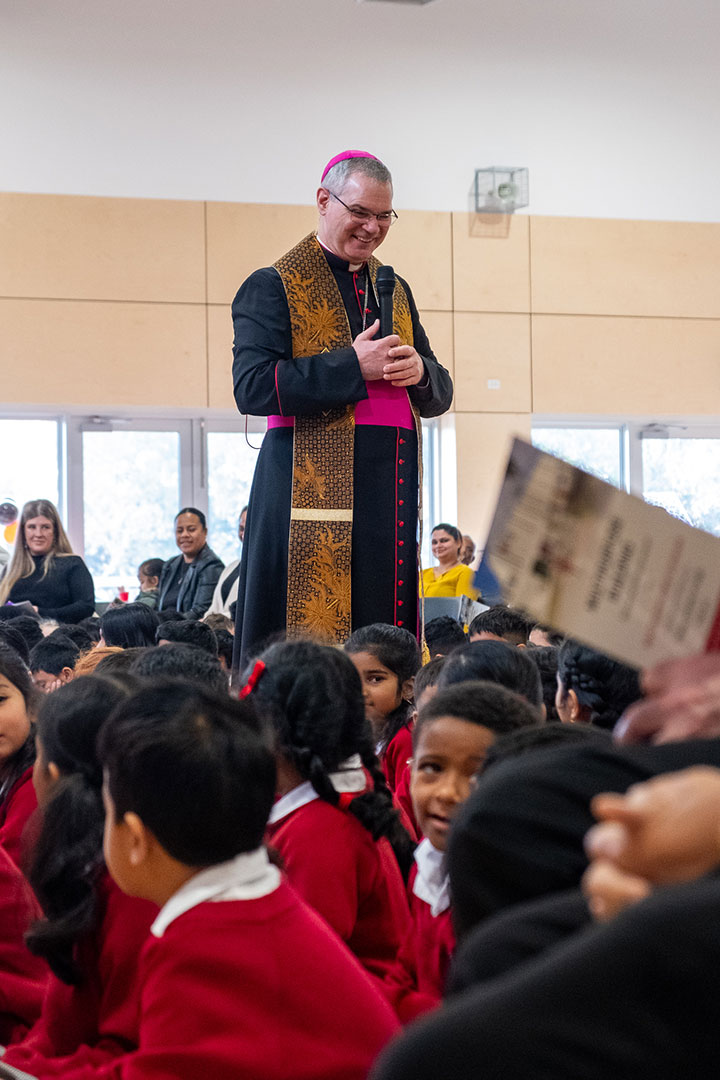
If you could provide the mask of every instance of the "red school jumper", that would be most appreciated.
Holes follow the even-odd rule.
[[[24,936],[33,921],[42,915],[31,888],[9,855],[0,847],[0,1044],[5,1045],[22,1039],[40,1016],[43,999],[49,978],[49,971],[45,961],[32,955],[24,943]]]
[[[81,986],[69,986],[52,974],[40,1018],[23,1041],[9,1047],[3,1061],[39,1077],[67,1077],[79,1066],[101,1064],[137,1045],[138,1033],[138,999],[137,972],[139,956],[158,910],[155,904],[125,896],[105,872],[98,885],[102,914],[99,926],[78,948],[78,964],[86,976]]]
[[[307,903],[321,915],[369,971],[382,979],[392,966],[409,923],[409,913],[404,883],[393,851],[386,837],[376,842],[349,810],[335,807],[315,796],[310,801],[268,826],[267,840],[281,855],[289,881]]]
[[[365,1080],[375,1058],[399,1028],[395,1016],[369,977],[322,920],[305,905],[285,881],[270,893],[255,899],[206,901],[177,916],[158,938],[150,937],[141,958],[140,1049],[97,1069],[66,1073],[62,1080],[320,1080]]]
[[[419,867],[413,866],[408,883],[412,923],[399,951],[396,964],[388,975],[385,984],[387,995],[401,1021],[405,1023],[437,1006],[441,1001],[455,944],[450,906],[433,916],[431,904],[416,894],[415,889]]]
[[[29,766],[12,785],[0,808],[0,844],[10,856],[16,865],[20,866],[23,852],[22,838],[26,823],[37,807],[37,799],[32,781],[33,767]]]

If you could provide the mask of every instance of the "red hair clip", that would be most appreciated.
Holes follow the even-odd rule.
[[[249,696],[255,688],[261,676],[266,669],[265,663],[259,659],[255,664],[252,671],[245,684],[240,691],[239,698],[243,699]]]

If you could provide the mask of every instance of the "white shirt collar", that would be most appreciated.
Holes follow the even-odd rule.
[[[419,845],[414,855],[418,870],[413,886],[413,893],[430,906],[432,915],[437,916],[447,909],[450,904],[449,879],[446,866],[445,853],[437,850],[428,839],[424,839]]]
[[[270,863],[266,849],[262,847],[250,852],[241,854],[228,861],[198,872],[181,887],[163,906],[151,927],[152,934],[160,938],[172,922],[186,912],[206,901],[218,902],[236,900],[248,900],[260,898],[273,892],[280,884],[281,876],[279,869]]]
[[[340,764],[337,771],[328,775],[333,786],[338,793],[359,793],[365,791],[367,784],[367,779],[360,755],[355,754]],[[274,824],[303,806],[308,804],[319,797],[311,783],[306,781],[290,791],[279,799],[274,805],[269,818],[269,824]]]

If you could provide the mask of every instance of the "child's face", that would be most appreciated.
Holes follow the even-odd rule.
[[[149,576],[141,570],[137,574],[141,592],[147,592],[155,589],[158,587],[159,579],[157,576]]]
[[[366,716],[377,733],[386,717],[398,707],[403,699],[403,686],[395,673],[380,663],[376,655],[367,652],[350,653],[350,658],[358,671],[361,679],[364,697]]]
[[[417,823],[422,833],[438,851],[445,851],[451,823],[461,805],[469,797],[473,779],[495,739],[494,733],[485,727],[450,716],[443,716],[428,722],[421,729],[412,764],[410,790]]]
[[[14,684],[4,677],[0,675],[0,763],[8,760],[23,746],[30,732],[30,719],[28,715],[24,698],[21,692]]]

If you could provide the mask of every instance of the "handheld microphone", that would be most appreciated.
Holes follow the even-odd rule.
[[[379,333],[381,338],[387,337],[393,333],[393,294],[395,286],[395,273],[393,267],[387,265],[383,265],[378,268],[376,279],[376,288],[380,310],[380,329]]]

